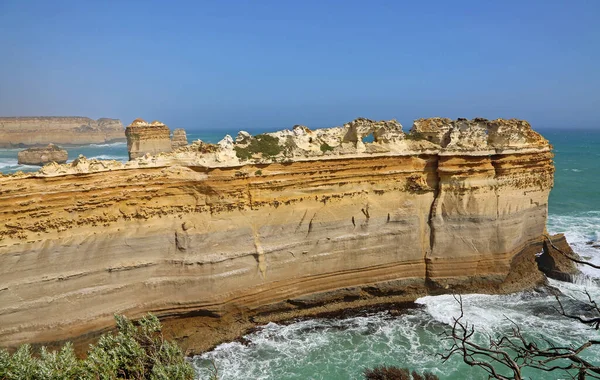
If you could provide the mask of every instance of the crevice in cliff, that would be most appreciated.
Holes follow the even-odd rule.
[[[431,253],[432,253],[435,240],[435,236],[434,219],[436,215],[437,205],[439,200],[439,196],[441,192],[441,180],[438,169],[439,165],[440,156],[436,154],[432,172],[435,177],[435,186],[433,189],[433,199],[430,208],[427,222],[429,229],[429,245],[428,249],[425,253],[424,261],[425,265],[425,278],[427,283],[429,283],[430,257]]]
[[[313,226],[313,221],[316,216],[316,214],[315,212],[313,216],[310,220],[308,226],[307,236],[306,234],[307,238],[308,236],[312,232]]]

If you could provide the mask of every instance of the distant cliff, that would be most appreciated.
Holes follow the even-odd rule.
[[[85,337],[110,326],[115,312],[138,318],[150,310],[163,318],[166,330],[188,348],[204,349],[224,339],[230,339],[253,323],[358,305],[404,300],[445,292],[508,292],[528,288],[544,280],[533,259],[541,249],[546,226],[548,194],[554,182],[551,145],[522,120],[453,120],[437,118],[417,120],[407,135],[398,122],[358,119],[341,127],[315,130],[299,125],[290,130],[254,136],[241,132],[235,140],[228,135],[216,145],[196,142],[172,152],[147,155],[125,162],[79,159],[68,165],[49,164],[36,173],[0,176],[0,346]]]
[[[80,144],[103,143],[115,141],[125,141],[124,128],[120,120],[104,118],[96,120],[84,117],[0,117],[0,148],[27,146],[44,146],[50,143],[62,145],[67,144],[79,145]]]

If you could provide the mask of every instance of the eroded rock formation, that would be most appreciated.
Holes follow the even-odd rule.
[[[187,136],[185,130],[183,129],[178,128],[173,131],[173,134],[171,140],[171,145],[173,150],[183,147],[188,145]]]
[[[127,140],[128,151],[130,160],[143,156],[147,154],[153,155],[159,153],[171,152],[172,149],[170,135],[170,130],[164,123],[157,121],[149,123],[139,118],[131,123],[126,129],[125,133]]]
[[[216,145],[197,142],[171,153],[140,157],[126,163],[80,159],[66,165],[49,164],[36,173],[0,177],[0,211],[3,222],[0,229],[0,346],[13,346],[25,342],[46,342],[81,336],[111,326],[114,312],[137,318],[150,310],[163,318],[167,331],[189,349],[205,349],[224,339],[230,339],[253,323],[290,317],[354,305],[413,300],[422,295],[461,291],[498,292],[516,291],[544,281],[535,263],[535,253],[541,252],[547,214],[547,202],[554,171],[551,146],[525,122],[516,120],[418,120],[407,136],[398,122],[376,122],[360,119],[341,127],[313,131],[304,126],[256,137],[242,132],[234,141],[229,135]],[[362,141],[369,134],[375,135],[372,143]]]
[[[35,165],[42,166],[51,162],[62,164],[66,163],[68,158],[68,152],[65,150],[53,144],[49,144],[48,146],[41,148],[29,148],[18,153],[18,164],[23,165]]]
[[[120,120],[103,118],[96,120],[83,117],[0,117],[0,148],[19,146],[37,146],[52,143],[61,145],[66,144],[80,144],[103,143],[125,140],[124,128]]]

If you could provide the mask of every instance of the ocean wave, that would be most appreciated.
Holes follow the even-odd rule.
[[[87,146],[92,147],[126,147],[128,143],[124,142],[115,142],[113,143],[94,144],[90,144]]]
[[[589,211],[575,215],[549,215],[548,220],[548,229],[550,233],[564,233],[570,243],[586,242],[593,240],[598,240],[600,236],[600,211]]]
[[[439,361],[435,356],[439,345],[433,344],[437,331],[430,329],[423,312],[417,311],[398,317],[393,317],[387,312],[376,313],[371,315],[344,319],[316,319],[297,322],[287,325],[269,323],[256,332],[245,336],[249,344],[243,344],[236,342],[222,344],[212,351],[196,357],[192,360],[201,380],[209,377],[213,361],[218,368],[220,380],[233,379],[361,379],[364,368],[384,363],[428,369],[440,375],[450,375],[457,370],[451,365],[445,366],[442,370],[438,369]]]
[[[124,156],[120,155],[98,155],[94,156],[88,158],[90,159],[107,160],[113,160],[124,161],[128,160],[128,158]]]
[[[600,248],[596,247],[600,244],[600,211],[593,210],[575,215],[549,215],[547,226],[548,230],[551,234],[560,233],[564,233],[567,240],[575,252],[585,260],[600,266]],[[588,266],[580,266],[580,270],[586,275],[595,278],[600,278],[600,271]]]
[[[213,363],[218,367],[219,379],[362,379],[362,371],[366,368],[384,364],[431,371],[444,379],[468,379],[485,378],[483,373],[464,364],[460,357],[454,357],[442,365],[438,354],[446,351],[451,342],[442,339],[441,333],[448,329],[460,314],[460,305],[451,295],[421,297],[416,302],[422,308],[412,309],[396,317],[387,312],[380,312],[358,317],[339,319],[316,319],[297,322],[288,325],[271,323],[244,337],[248,343],[231,342],[220,345],[213,350],[191,359],[200,379],[208,379]],[[555,312],[556,301],[552,295],[532,292],[525,292],[509,295],[485,295],[481,294],[463,295],[464,320],[476,328],[475,340],[483,344],[487,343],[490,336],[498,336],[512,332],[515,323],[520,326],[522,332],[531,339],[546,337],[556,344],[566,345],[585,340],[595,336],[595,331],[574,320],[566,318]],[[568,293],[581,293],[581,285],[551,282]],[[554,378],[546,373],[531,378]],[[590,354],[597,355],[599,350],[595,350]]]
[[[40,169],[40,166],[30,165],[24,165],[18,164],[18,159],[6,158],[0,158],[0,172],[7,173],[12,173],[18,171],[36,171]]]
[[[10,159],[0,159],[0,169],[5,168],[18,166],[18,160],[16,159],[12,159],[8,158]]]

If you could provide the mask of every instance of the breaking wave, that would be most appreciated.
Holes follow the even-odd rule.
[[[121,155],[98,155],[94,156],[88,158],[90,159],[107,160],[112,160],[125,161],[129,160],[127,159],[129,158]]]
[[[341,319],[316,319],[297,322],[288,325],[271,323],[244,337],[247,343],[234,342],[222,344],[212,351],[195,357],[192,361],[198,372],[198,379],[208,379],[214,362],[218,370],[219,380],[232,379],[363,379],[362,373],[365,368],[383,364],[400,366],[420,370],[429,370],[443,379],[478,379],[487,377],[481,370],[469,367],[456,356],[443,364],[439,356],[450,344],[440,335],[460,313],[459,303],[450,295],[422,297],[415,302],[420,308],[409,310],[399,316],[394,316],[387,312],[380,312],[357,317]],[[577,341],[581,342],[594,336],[595,332],[577,322],[559,315],[555,310],[556,302],[553,296],[545,293],[525,292],[511,295],[487,295],[475,294],[462,296],[466,321],[475,326],[478,332],[477,338],[482,344],[488,339],[488,335],[497,336],[510,332],[514,322],[518,324],[525,335],[534,338],[545,337],[557,344],[568,344]],[[552,285],[558,287],[569,295],[581,295],[582,286],[553,281]],[[532,379],[553,379],[557,376],[531,372]]]
[[[550,234],[559,233],[564,233],[573,250],[584,259],[600,266],[600,211],[589,211],[575,215],[550,215],[548,219],[547,227]],[[583,274],[595,276],[596,270],[586,266],[580,266]]]
[[[125,142],[116,142],[112,143],[94,144],[90,144],[87,146],[92,147],[101,147],[118,148],[123,147],[124,149],[127,145],[127,143]]]
[[[40,166],[28,165],[22,165],[18,164],[18,160],[15,158],[0,158],[0,172],[5,173],[13,173],[19,171],[36,171],[40,169]]]

